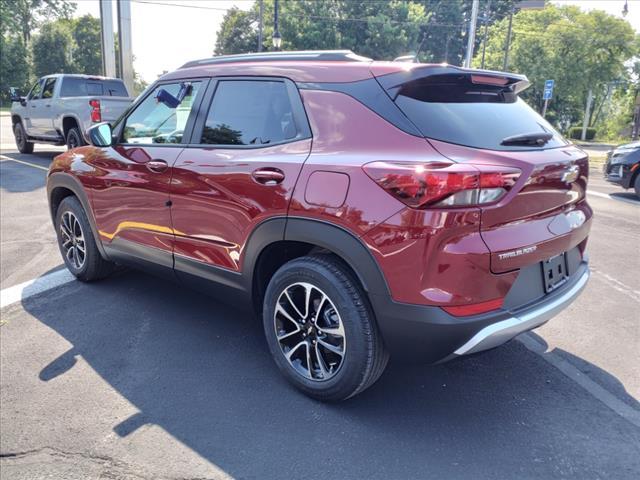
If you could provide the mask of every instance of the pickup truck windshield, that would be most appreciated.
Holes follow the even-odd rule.
[[[128,97],[129,95],[122,81],[114,79],[104,80],[97,78],[67,77],[63,77],[63,81],[61,89],[60,97],[104,96],[124,97]]]

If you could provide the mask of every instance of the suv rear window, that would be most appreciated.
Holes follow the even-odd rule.
[[[63,79],[60,95],[62,97],[102,96],[128,97],[129,96],[122,80],[110,80],[90,79],[75,77],[67,77]]]
[[[525,150],[560,147],[567,144],[560,134],[544,119],[516,95],[498,86],[473,84],[458,77],[441,76],[417,80],[403,86],[396,100],[396,104],[427,138],[476,148],[496,150]],[[542,147],[527,145],[501,145],[504,139],[520,135],[537,133],[553,135]]]

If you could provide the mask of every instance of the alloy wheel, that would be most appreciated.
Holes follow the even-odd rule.
[[[68,261],[76,270],[80,270],[84,265],[86,257],[86,248],[84,236],[81,225],[74,213],[67,211],[61,216],[60,227],[63,254]]]
[[[290,285],[284,289],[278,298],[274,314],[274,327],[278,343],[285,358],[297,373],[312,381],[325,381],[336,375],[343,363],[346,350],[346,337],[343,323],[338,311],[328,295],[319,288],[309,283],[299,282]]]

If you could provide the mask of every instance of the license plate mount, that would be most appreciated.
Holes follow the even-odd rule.
[[[565,253],[562,253],[542,262],[541,263],[545,292],[550,293],[565,283],[568,277],[568,273],[566,257]]]

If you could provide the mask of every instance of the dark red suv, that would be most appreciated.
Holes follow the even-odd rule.
[[[93,144],[56,156],[48,176],[49,202],[65,264],[83,282],[103,278],[118,264],[133,264],[252,306],[262,315],[267,342],[277,366],[292,383],[307,394],[323,400],[344,400],[372,385],[385,369],[389,355],[433,363],[492,348],[547,321],[575,299],[589,278],[585,248],[593,212],[585,200],[589,162],[584,152],[570,144],[517,96],[529,84],[525,76],[442,65],[376,62],[342,51],[238,55],[191,62],[153,84],[112,127],[101,123],[88,131]]]

